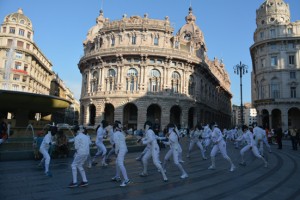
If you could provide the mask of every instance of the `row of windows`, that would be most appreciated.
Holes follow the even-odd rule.
[[[278,56],[271,56],[270,61],[271,66],[273,67],[278,66]],[[287,55],[288,57],[288,64],[291,65],[295,65],[296,61],[295,55]],[[266,60],[265,58],[261,58],[260,63],[261,61],[261,66],[263,69],[266,65]]]
[[[261,53],[265,52],[266,47],[267,48],[271,51],[281,50],[279,48],[283,47],[283,45],[282,44],[272,43],[268,43],[268,45],[260,46],[259,50]],[[288,42],[285,46],[287,49],[292,50],[296,48],[296,44],[293,42]]]
[[[273,38],[276,37],[276,29],[270,29],[269,32],[269,37]],[[286,29],[286,34],[293,34],[293,29],[290,27]],[[265,39],[265,31],[261,31],[260,34],[260,39]]]
[[[158,92],[162,91],[162,82],[160,70],[154,69],[150,71],[150,77],[148,81],[148,92]],[[127,72],[127,76],[125,81],[126,85],[126,91],[133,92],[139,91],[138,85],[139,81],[138,72],[135,68],[130,68]],[[116,75],[116,71],[113,69],[108,69],[107,76],[104,81],[104,85],[105,91],[115,91],[117,79]],[[205,98],[214,100],[222,102],[224,99],[218,95],[216,91],[215,91],[205,84],[205,87],[201,79],[200,87],[203,94]],[[170,90],[174,93],[178,93],[182,92],[181,89],[182,82],[181,77],[179,73],[175,71],[172,73],[170,82],[171,86]],[[99,82],[98,79],[98,72],[94,72],[90,81],[90,91],[95,93],[98,89]],[[196,81],[191,75],[188,82],[188,95],[195,95]],[[86,74],[85,76],[83,84],[83,93],[85,93],[87,89],[87,82],[88,78]]]
[[[275,99],[281,98],[280,89],[280,84],[271,84],[269,85],[261,85],[258,92],[258,99],[274,98]],[[291,87],[290,88],[290,98],[297,98],[297,93],[296,95],[297,87],[293,86]]]
[[[14,27],[9,27],[9,31],[8,33],[12,34],[16,34],[16,28]],[[25,36],[25,30],[20,28],[18,30],[18,35],[23,36]],[[31,34],[33,34],[29,31],[27,31],[27,38],[30,39],[31,39]],[[6,33],[7,31],[7,27],[3,27],[2,30],[3,33]]]
[[[14,43],[13,39],[8,39],[7,42],[7,46],[11,47],[15,45],[16,45],[18,48],[24,48],[24,42],[22,41],[17,41],[17,43],[15,44]],[[26,43],[26,49],[29,50],[30,50],[31,45],[28,43]]]
[[[135,35],[131,36],[131,43],[132,45],[136,45],[137,41],[137,37],[138,36]],[[153,41],[153,45],[158,46],[159,44],[159,38],[156,36],[155,36]],[[111,45],[112,47],[115,46],[115,37],[111,37]],[[100,46],[102,46],[101,44]]]

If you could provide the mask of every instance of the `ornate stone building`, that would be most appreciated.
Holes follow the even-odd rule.
[[[263,127],[273,128],[279,125],[285,130],[293,126],[300,128],[300,89],[299,85],[300,71],[300,21],[290,22],[290,12],[289,5],[282,0],[267,0],[256,10],[256,21],[257,27],[254,36],[254,43],[250,49],[253,64],[252,79],[252,97],[253,105],[257,108],[258,121]]]
[[[79,102],[74,97],[73,93],[66,86],[62,80],[58,78],[52,69],[52,64],[48,58],[42,52],[34,41],[34,32],[31,20],[23,14],[23,10],[20,8],[17,12],[9,14],[5,17],[0,30],[0,89],[3,90],[19,91],[23,93],[31,93],[56,96],[67,100],[73,103],[73,107],[79,107]],[[11,110],[1,110],[2,114],[9,112],[14,112]],[[35,113],[30,113],[31,117],[35,115]],[[17,112],[25,112],[24,110]],[[44,115],[50,114],[48,113]]]
[[[153,122],[158,119],[163,127],[172,122],[183,128],[192,127],[198,122],[207,123],[217,121],[222,127],[231,125],[231,103],[230,80],[223,63],[217,59],[209,60],[206,54],[207,50],[202,32],[196,24],[196,19],[190,7],[186,20],[186,24],[181,27],[175,36],[173,34],[174,30],[167,16],[164,20],[150,19],[146,13],[143,17],[137,16],[128,17],[124,15],[122,19],[113,22],[105,18],[102,9],[96,21],[96,25],[89,30],[86,39],[83,44],[84,48],[84,55],[80,60],[78,66],[82,75],[81,106],[81,123],[93,125],[99,124],[100,120],[105,119],[111,123],[115,120],[120,120],[129,128],[142,128],[145,121],[149,120]]]
[[[1,86],[0,84],[1,89],[20,91],[41,94],[49,94],[50,90],[50,83],[54,74],[52,70],[52,64],[46,57],[34,42],[33,39],[34,33],[31,21],[28,17],[24,15],[22,9],[20,9],[15,13],[13,13],[6,16],[1,26],[0,41],[0,72],[1,74],[0,78]]]

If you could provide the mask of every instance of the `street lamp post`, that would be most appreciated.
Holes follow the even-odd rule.
[[[240,76],[240,93],[241,103],[240,107],[241,115],[241,125],[244,125],[243,107],[242,90],[242,76],[247,73],[248,73],[248,66],[244,64],[243,65],[241,61],[240,63],[233,67],[234,71],[234,73]]]

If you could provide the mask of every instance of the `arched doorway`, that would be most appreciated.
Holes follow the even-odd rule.
[[[288,114],[288,127],[291,128],[296,127],[294,128],[300,129],[300,111],[299,109],[294,107],[294,108],[289,109]]]
[[[159,123],[161,123],[161,109],[157,104],[153,104],[149,106],[147,110],[147,114],[146,118],[147,120],[152,122],[153,124],[155,123],[155,119],[158,119]]]
[[[269,128],[267,129],[271,128],[269,126],[269,112],[266,110],[262,110],[262,124],[260,124],[264,127],[262,128]]]
[[[109,103],[107,103],[105,104],[104,113],[104,121],[105,119],[108,123],[108,124],[112,125],[114,122],[114,112],[115,110],[113,105]]]
[[[176,124],[175,125],[179,128],[177,129],[181,128],[181,109],[180,107],[176,105],[177,106],[173,106],[170,110],[170,123]]]
[[[91,126],[95,125],[96,110],[96,108],[94,104],[90,104],[89,107],[89,125],[91,125]]]
[[[188,114],[188,128],[190,129],[194,127],[195,125],[194,124],[195,112],[195,108],[193,107],[189,109]]]
[[[137,105],[131,104],[133,103],[129,103],[125,105],[123,111],[123,123],[125,128],[130,129],[130,128],[135,129],[137,128],[137,122],[138,110],[136,106]]]
[[[279,126],[283,125],[280,123],[282,122],[281,119],[281,111],[279,109],[275,109],[273,110],[272,111],[272,128],[277,128],[279,124]]]

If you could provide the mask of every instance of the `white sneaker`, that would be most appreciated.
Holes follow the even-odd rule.
[[[216,168],[216,167],[212,165],[207,169],[211,170],[215,170]]]
[[[130,182],[129,178],[128,180],[125,181],[125,179],[120,186],[121,187],[126,187]]]
[[[186,161],[180,160],[179,161],[180,163],[184,163]]]
[[[183,179],[188,178],[188,174],[184,173],[186,174],[181,175],[180,178]]]
[[[235,165],[232,165],[230,169],[230,172],[233,172],[235,169],[236,168]]]

